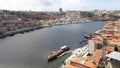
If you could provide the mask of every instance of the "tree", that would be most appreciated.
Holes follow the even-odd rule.
[[[0,31],[0,35],[3,35],[2,31],[1,33]]]
[[[87,17],[93,17],[94,15],[94,13],[88,12],[81,12],[81,17],[84,17],[82,18]]]

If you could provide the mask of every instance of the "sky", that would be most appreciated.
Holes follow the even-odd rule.
[[[9,10],[14,10],[21,11],[19,10],[30,11],[28,10],[35,11],[58,11],[60,7],[61,8],[65,11],[68,10],[96,10],[94,9],[103,10],[120,10],[120,0],[0,0],[0,9]]]

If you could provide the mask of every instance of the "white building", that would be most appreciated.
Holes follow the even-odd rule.
[[[97,48],[97,44],[96,44],[95,40],[90,40],[88,41],[88,45],[89,53],[92,54],[93,54]]]

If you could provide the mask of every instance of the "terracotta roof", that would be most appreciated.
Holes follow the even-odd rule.
[[[71,64],[66,66],[66,68],[97,68],[98,65],[102,55],[102,49],[97,49],[93,55],[91,56],[84,57],[80,58],[75,58],[71,60]],[[110,52],[114,51],[115,47],[111,46],[106,46],[106,55],[109,51]]]
[[[71,65],[66,65],[66,67],[64,68],[79,68],[79,67]]]
[[[116,23],[116,26],[120,26],[120,23]]]
[[[101,35],[105,37],[110,36],[114,36],[111,34],[103,34]]]
[[[78,67],[82,66],[85,67],[96,68],[97,67],[100,60],[102,51],[100,50],[96,50],[94,54],[92,54],[94,55],[86,58],[81,57],[83,58],[76,58],[72,59],[71,64],[72,62],[71,66],[74,62],[75,63],[80,65]]]
[[[109,52],[113,52],[115,49],[115,47],[111,46],[106,46],[106,50]]]
[[[98,36],[99,37],[92,38],[92,40],[96,40],[98,44],[102,44],[103,43],[103,39],[102,38]]]

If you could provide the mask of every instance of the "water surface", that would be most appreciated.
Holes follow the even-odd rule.
[[[57,49],[62,46],[64,45],[68,45],[69,47],[73,49],[79,47],[81,47],[81,45],[79,45],[79,41],[83,39],[84,34],[87,34],[92,33],[97,30],[103,27],[104,23],[105,22],[99,21],[94,21],[96,22],[83,23],[79,24],[75,24],[63,25],[50,27],[41,29],[26,33],[22,34],[17,34],[13,36],[11,36],[4,38],[0,39],[0,68],[48,68],[49,64],[48,66],[47,57],[48,55],[52,50]],[[56,65],[52,66],[54,63],[54,62],[59,60],[55,60],[55,61],[54,61],[50,63],[51,68],[56,68],[60,66],[60,63],[58,62],[57,63]],[[63,61],[62,57],[61,60],[62,61]]]

